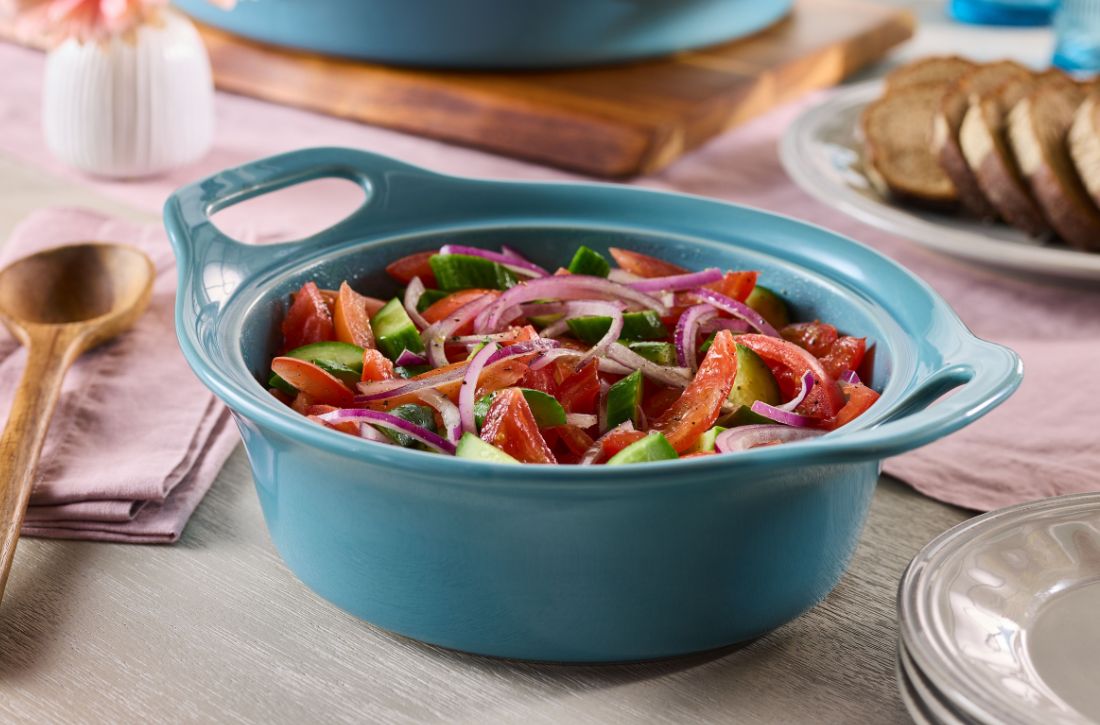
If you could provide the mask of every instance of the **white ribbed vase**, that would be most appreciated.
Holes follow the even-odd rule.
[[[155,19],[129,33],[100,42],[69,40],[49,53],[44,84],[43,125],[48,148],[62,161],[91,174],[119,178],[154,175],[198,159],[211,147],[213,131],[213,86],[208,54],[192,22],[172,10],[166,10]]]

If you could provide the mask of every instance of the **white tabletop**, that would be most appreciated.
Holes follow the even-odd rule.
[[[0,722],[340,722],[344,721],[703,722],[907,722],[895,685],[895,588],[905,564],[926,541],[968,514],[925,498],[886,478],[879,484],[863,538],[849,571],[825,601],[801,618],[751,643],[723,652],[644,665],[585,667],[518,664],[442,651],[385,633],[344,613],[307,590],[278,559],[265,530],[245,456],[236,451],[176,546],[155,547],[44,540],[21,541],[0,619]],[[1050,56],[1047,31],[990,31],[958,27],[943,21],[941,2],[918,2],[915,9],[926,21],[916,40],[896,55],[905,59],[933,52],[960,52],[987,59],[1007,54],[1039,66]],[[0,157],[0,239],[27,211],[50,204],[76,203],[140,219],[147,217]]]

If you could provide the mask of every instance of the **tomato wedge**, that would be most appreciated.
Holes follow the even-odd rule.
[[[544,434],[549,444],[551,437],[558,442],[552,447],[559,462],[570,463],[578,463],[584,454],[594,443],[592,437],[584,430],[574,425],[567,424],[546,429]]]
[[[355,345],[367,349],[376,347],[368,313],[366,298],[351,289],[346,281],[341,284],[335,305],[333,317],[334,330],[337,340]]]
[[[868,387],[860,383],[842,384],[843,393],[849,398],[846,403],[837,414],[828,427],[834,428],[846,425],[869,409],[879,398],[880,394]]]
[[[284,339],[284,350],[291,350],[307,344],[334,340],[334,327],[330,311],[317,285],[313,281],[305,283],[295,295],[281,326]]]
[[[838,378],[848,371],[854,371],[859,369],[866,355],[866,339],[844,336],[836,340],[825,355],[820,358],[823,366],[834,378]]]
[[[705,286],[728,297],[744,302],[755,287],[758,275],[757,271],[727,271],[722,279]]]
[[[685,268],[645,254],[613,247],[608,250],[618,266],[627,272],[643,277],[651,278],[683,274],[687,272]]]
[[[323,420],[318,416],[337,410],[336,406],[324,405],[309,405],[306,410],[306,414],[309,418],[322,425],[347,434],[359,436],[359,429],[360,423],[352,421],[347,421],[339,423],[329,423]]]
[[[394,279],[400,283],[406,285],[415,277],[419,277],[426,287],[433,288],[438,285],[429,262],[430,257],[438,254],[439,250],[430,250],[423,252],[415,253],[399,259],[387,265],[386,272]]]
[[[557,461],[539,430],[529,405],[519,388],[508,388],[498,393],[489,408],[480,436],[485,441],[495,446],[520,461],[528,463],[556,463]]]
[[[600,447],[600,451],[594,463],[603,463],[633,443],[646,437],[647,433],[635,430],[612,429],[596,442]]]
[[[843,407],[845,402],[835,381],[819,360],[806,350],[789,341],[760,334],[742,334],[735,341],[748,347],[760,356],[772,369],[780,383],[786,398],[794,394],[789,391],[793,381],[799,381],[806,371],[812,372],[817,382],[798,410],[801,414],[824,419],[832,418]]]
[[[476,396],[480,397],[487,393],[516,385],[528,371],[528,363],[539,353],[532,352],[495,362],[485,367],[480,374]],[[379,410],[388,410],[406,403],[422,403],[416,391],[410,393],[372,402],[367,407]],[[458,369],[465,369],[469,362],[461,361],[428,371],[409,379],[410,382],[427,379]],[[439,385],[435,389],[456,404],[462,383],[462,377]]]
[[[435,323],[445,318],[467,304],[487,294],[497,297],[502,293],[494,290],[472,288],[455,292],[435,302],[423,311],[422,316],[430,323]],[[472,319],[462,325],[453,332],[454,336],[471,334],[473,330],[474,319]]]
[[[376,349],[365,349],[363,359],[363,368],[361,376],[361,381],[370,382],[393,379],[396,377],[393,363],[380,352]]]
[[[722,405],[729,395],[737,370],[736,353],[734,337],[729,331],[721,330],[716,335],[694,378],[677,401],[653,422],[651,429],[662,432],[679,454],[692,447],[703,433],[712,426],[719,416]]]
[[[783,338],[798,345],[807,350],[820,359],[829,352],[838,339],[837,329],[832,325],[816,321],[810,322],[794,323],[786,326],[780,332]]]
[[[683,392],[681,388],[661,386],[650,380],[644,380],[643,385],[643,395],[642,410],[648,420],[654,420],[671,407],[679,398]]]
[[[573,371],[574,359],[563,358],[558,361],[559,365],[559,374],[565,373],[557,387],[557,398],[567,412],[592,414],[596,412],[600,393],[600,383],[598,375],[598,362],[594,359],[590,359],[578,370]]]
[[[292,386],[309,397],[314,404],[327,404],[343,407],[351,404],[354,396],[351,390],[337,378],[313,363],[289,357],[277,357],[272,361],[271,370]]]

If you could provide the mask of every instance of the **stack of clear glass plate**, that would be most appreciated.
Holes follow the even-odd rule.
[[[899,626],[898,679],[902,698],[916,723],[1041,723],[1045,725],[1100,723],[1100,492],[1052,498],[999,510],[970,520],[940,535],[915,557],[902,579],[898,597]]]

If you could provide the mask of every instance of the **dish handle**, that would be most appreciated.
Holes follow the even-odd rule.
[[[839,462],[888,458],[928,444],[973,422],[1001,404],[1018,388],[1023,376],[1023,365],[1018,355],[1007,347],[976,338],[967,331],[957,341],[952,354],[944,356],[944,362],[915,386],[891,412],[885,420],[870,428],[832,440],[820,451],[832,461]],[[949,397],[939,400],[947,393],[957,388],[961,388]]]
[[[305,251],[348,241],[399,227],[401,221],[409,219],[421,192],[435,191],[447,177],[373,153],[333,147],[303,149],[255,161],[218,173],[180,189],[170,196],[164,208],[164,220],[180,272],[180,290],[192,289],[187,279],[196,281],[194,288],[207,301],[221,302],[236,288],[233,280],[240,281],[258,270]],[[249,199],[284,188],[321,178],[343,178],[358,184],[366,194],[363,203],[344,219],[318,233],[299,240],[265,245],[250,245],[235,240],[218,229],[210,218],[216,212]],[[393,193],[396,186],[402,187],[400,194]],[[213,275],[208,268],[212,265],[217,268]]]

